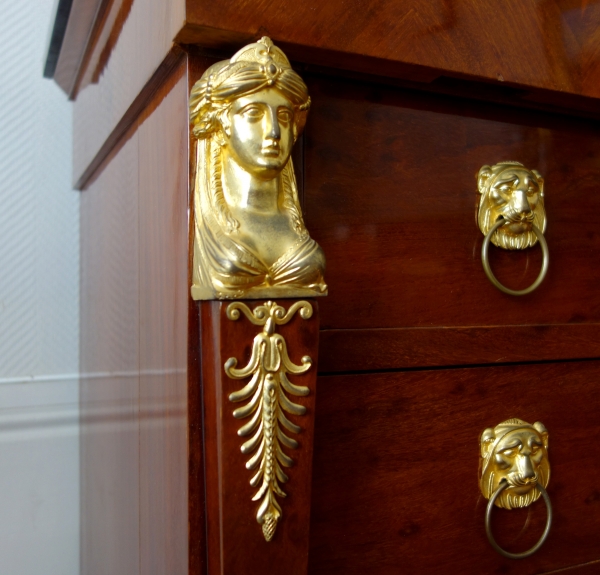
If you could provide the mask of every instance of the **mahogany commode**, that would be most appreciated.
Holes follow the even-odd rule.
[[[595,219],[600,207],[599,69],[592,56],[600,47],[598,4],[556,1],[510,1],[499,14],[495,3],[367,2],[248,2],[244,0],[73,0],[67,23],[54,45],[54,78],[74,101],[74,183],[81,191],[81,382],[82,574],[256,575],[444,573],[595,573],[600,565],[598,461],[600,345],[600,237]],[[223,366],[232,356],[245,367],[262,326],[226,317],[228,301],[192,301],[196,147],[189,120],[189,92],[210,66],[265,36],[281,47],[307,86],[312,101],[304,131],[292,153],[304,223],[326,258],[327,297],[244,299],[250,310],[272,299],[287,310],[297,298],[309,300],[316,315],[277,327],[296,366],[306,354],[319,369],[290,377],[292,384],[310,387],[310,395],[291,399],[308,410],[292,420],[303,432],[289,435],[300,447],[283,449],[294,461],[280,501],[284,513],[269,543],[256,519],[257,506],[237,431],[246,421],[234,418],[229,396],[245,384],[227,377]],[[478,440],[483,429],[512,418],[543,422],[551,434],[552,477],[547,488],[555,515],[548,541],[533,556],[517,561],[502,557],[490,547],[484,531],[485,500],[478,489]],[[475,221],[478,170],[508,159],[538,170],[544,179],[549,269],[538,290],[518,298],[500,292],[487,280],[481,265],[482,234]],[[494,510],[494,535],[502,548],[519,552],[534,546],[545,525],[544,502],[539,500],[526,510]],[[543,262],[540,248],[509,252],[490,246],[489,262],[499,282],[519,290],[533,283]]]

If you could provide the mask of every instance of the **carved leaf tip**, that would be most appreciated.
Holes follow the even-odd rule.
[[[262,526],[262,530],[266,541],[269,542],[271,541],[275,533],[277,525],[277,519],[271,514],[268,513]]]

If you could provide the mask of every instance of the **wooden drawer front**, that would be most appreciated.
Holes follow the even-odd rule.
[[[312,575],[417,574],[437,573],[476,574],[506,573],[536,574],[600,559],[600,459],[598,406],[600,402],[600,361],[321,377],[316,415],[309,571]],[[549,451],[551,474],[548,490],[554,508],[554,524],[547,543],[533,557],[519,561],[504,559],[491,548],[483,531],[486,502],[478,489],[479,436],[483,429],[512,417],[544,422],[550,434]],[[538,501],[528,510],[496,510],[493,516],[498,541],[510,550],[521,551],[532,546],[542,532],[545,516],[543,501]]]
[[[322,304],[322,329],[522,325],[600,322],[600,234],[597,227],[600,208],[600,138],[597,125],[593,121],[511,108],[347,80],[307,77],[313,104],[305,135],[304,197],[308,229],[327,254],[329,296]],[[539,170],[546,180],[547,239],[550,251],[550,269],[546,280],[534,294],[520,298],[503,294],[492,286],[482,270],[480,251],[483,237],[475,223],[476,175],[482,165],[512,159]],[[511,288],[522,288],[532,283],[541,267],[541,250],[537,247],[517,253],[491,248],[491,263],[498,278]]]

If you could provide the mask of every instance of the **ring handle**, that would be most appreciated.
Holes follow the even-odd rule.
[[[543,545],[546,540],[550,530],[552,522],[552,508],[550,499],[544,487],[539,483],[535,484],[537,488],[541,493],[547,508],[547,517],[545,529],[539,541],[530,549],[521,553],[511,553],[501,548],[494,539],[491,528],[491,516],[495,501],[502,491],[508,487],[508,481],[502,480],[499,486],[490,498],[486,509],[485,520],[485,528],[488,539],[493,548],[500,554],[507,558],[516,559],[520,559],[528,557],[535,553]]]
[[[549,263],[549,252],[547,244],[542,232],[534,225],[531,226],[538,240],[543,253],[543,259],[541,271],[535,281],[528,287],[522,290],[513,290],[506,287],[497,280],[492,271],[489,263],[488,252],[489,244],[492,236],[496,230],[508,222],[503,218],[499,218],[498,220],[486,235],[483,242],[481,251],[483,268],[486,274],[491,283],[500,290],[510,295],[519,296],[528,294],[535,290],[542,282],[547,274]]]

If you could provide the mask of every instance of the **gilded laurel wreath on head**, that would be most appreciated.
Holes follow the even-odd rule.
[[[190,98],[190,118],[193,136],[198,140],[195,183],[195,234],[192,296],[196,299],[250,298],[325,295],[327,287],[323,278],[325,260],[321,248],[310,237],[304,223],[290,154],[292,146],[304,128],[310,103],[307,87],[281,50],[266,37],[241,49],[229,60],[216,63],[207,70],[193,87]]]

